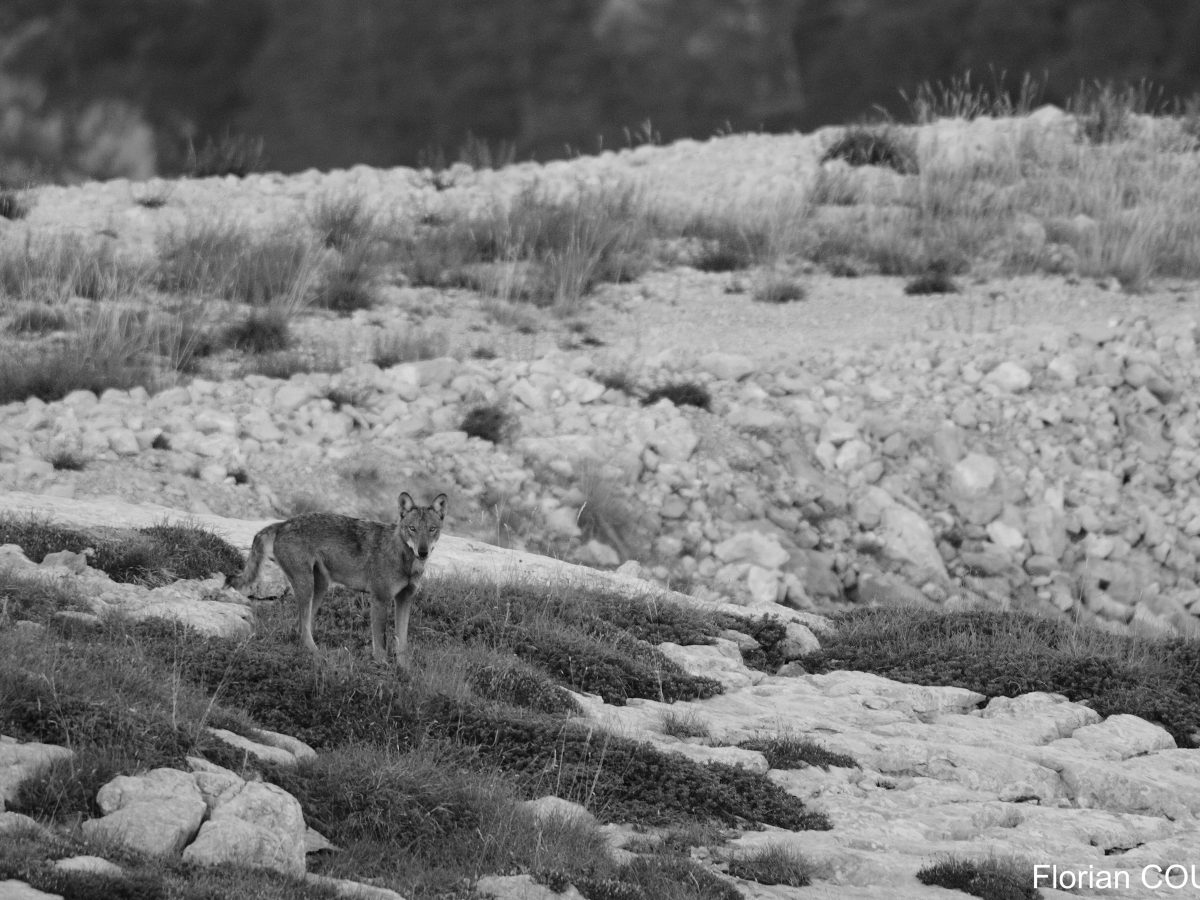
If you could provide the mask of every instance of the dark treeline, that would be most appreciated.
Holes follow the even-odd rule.
[[[466,136],[512,145],[517,159],[554,157],[649,139],[703,138],[723,129],[789,130],[857,119],[880,107],[902,118],[906,110],[899,91],[973,72],[975,83],[991,85],[1003,71],[1011,87],[1028,71],[1043,83],[1042,100],[1060,103],[1085,80],[1153,81],[1168,100],[1200,89],[1200,3],[1173,0],[461,0],[5,0],[0,5],[0,71],[39,84],[39,110],[71,115],[99,99],[118,97],[134,103],[156,134],[159,169],[178,170],[187,141],[229,133],[262,136],[272,169],[408,164],[453,158]]]

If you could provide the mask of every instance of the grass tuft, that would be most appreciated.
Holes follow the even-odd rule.
[[[320,240],[324,246],[343,252],[349,248],[361,244],[371,236],[375,225],[374,217],[366,211],[364,197],[358,194],[338,196],[330,192],[319,197],[309,214],[310,221]]]
[[[924,884],[935,885],[973,895],[988,900],[1038,900],[1042,895],[1034,885],[1034,878],[1029,866],[1016,861],[991,858],[978,861],[961,859],[951,856],[918,871],[915,876]]]
[[[858,768],[857,762],[850,756],[827,750],[816,742],[791,735],[779,735],[769,737],[748,739],[738,744],[739,747],[763,753],[771,769],[795,769],[811,766],[817,766],[826,770],[831,766],[850,768]]]
[[[765,279],[755,287],[753,298],[759,302],[781,304],[804,300],[807,296],[807,291],[803,284],[791,277],[775,275]]]
[[[199,150],[189,141],[187,156],[184,167],[184,177],[199,178],[232,176],[240,178],[252,173],[263,171],[266,164],[263,139],[243,135],[234,135],[227,131],[215,139],[210,135]]]
[[[731,875],[761,884],[803,887],[811,884],[813,865],[796,851],[779,844],[770,844],[759,849],[738,854],[728,861],[728,870]]]

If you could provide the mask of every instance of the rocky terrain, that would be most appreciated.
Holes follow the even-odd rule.
[[[1143,634],[1194,637],[1200,629],[1200,357],[1196,285],[1166,279],[1131,297],[1111,279],[1083,277],[1067,259],[1058,275],[1001,276],[982,266],[957,295],[907,296],[898,277],[835,278],[795,259],[779,264],[805,284],[806,300],[777,306],[751,300],[755,273],[705,273],[684,265],[661,265],[631,284],[603,285],[574,316],[503,317],[472,291],[384,285],[376,308],[344,318],[317,311],[296,323],[310,345],[332,342],[360,360],[376,334],[398,330],[439,336],[447,355],[383,368],[363,360],[332,374],[221,376],[220,369],[151,395],[140,387],[2,405],[0,413],[0,511],[40,508],[59,521],[126,515],[112,498],[222,519],[221,530],[244,550],[260,521],[315,507],[387,519],[399,490],[449,492],[453,534],[546,554],[681,592],[694,602],[783,616],[811,650],[831,626],[822,615],[859,605],[1030,611]],[[987,699],[959,688],[923,688],[857,673],[769,676],[747,669],[732,643],[669,650],[688,670],[722,680],[725,695],[686,703],[709,725],[710,742],[665,736],[662,704],[636,700],[620,708],[580,695],[590,720],[691,756],[766,770],[762,754],[730,747],[743,737],[785,726],[857,759],[861,768],[771,775],[831,815],[832,832],[748,832],[739,845],[782,839],[816,862],[822,882],[806,889],[739,884],[748,896],[944,897],[909,876],[940,853],[1014,854],[1066,868],[1131,871],[1135,888],[1119,896],[1177,896],[1136,886],[1144,866],[1193,862],[1200,759],[1158,726],[1130,716],[1108,717],[1052,694]],[[801,197],[837,164],[819,162],[831,133],[803,136],[736,136],[495,172],[370,170],[155,184],[110,183],[37,190],[26,219],[0,223],[4,242],[72,233],[111,244],[115,253],[147,260],[164,232],[203,217],[226,217],[259,229],[303,226],[314,194],[361,193],[379,214],[404,222],[471,209],[534,180],[564,192],[618,177],[649,185],[662,206],[710,214],[726,201],[742,209]],[[971,161],[1005,146],[1021,128],[1050,134],[1070,123],[1048,112],[1017,123],[947,123],[921,132],[921,159]],[[198,584],[164,606],[230,606],[215,628],[247,628],[248,608],[218,584]],[[181,790],[215,822],[231,781],[202,767]],[[497,442],[468,434],[463,421],[479,406],[501,409],[507,425]],[[1069,257],[1041,228],[1018,223],[1012,236],[1043,256]],[[683,383],[708,394],[707,406],[645,396]],[[859,176],[883,196],[905,177],[869,168]],[[437,564],[476,571],[481,557],[464,544]],[[290,870],[302,870],[303,822],[291,822]],[[99,592],[113,606],[153,608],[153,599]],[[136,202],[149,191],[168,198],[160,210]],[[54,467],[64,454],[82,463],[77,471]],[[10,761],[30,752],[4,745]]]

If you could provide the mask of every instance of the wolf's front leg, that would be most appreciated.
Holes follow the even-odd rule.
[[[410,655],[408,651],[408,629],[410,616],[416,591],[416,585],[410,583],[395,595],[393,603],[394,629],[394,652],[397,663],[403,667],[407,668],[410,662]]]
[[[392,599],[385,593],[373,593],[370,612],[371,624],[372,652],[373,659],[379,663],[386,663],[388,659],[386,649],[385,630],[388,613],[388,607]]]

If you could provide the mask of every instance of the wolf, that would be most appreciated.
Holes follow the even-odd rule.
[[[412,606],[428,558],[439,538],[447,507],[447,494],[439,494],[428,507],[417,506],[408,492],[402,492],[398,498],[399,520],[393,525],[326,513],[308,513],[263,528],[255,535],[246,565],[230,584],[240,592],[257,581],[264,558],[271,557],[278,563],[293,590],[298,610],[299,634],[301,644],[314,653],[317,649],[312,633],[314,613],[332,582],[371,594],[371,618],[372,657],[383,664],[388,659],[385,640],[386,617],[390,606],[394,620],[394,652],[398,664],[408,667],[407,629]]]

